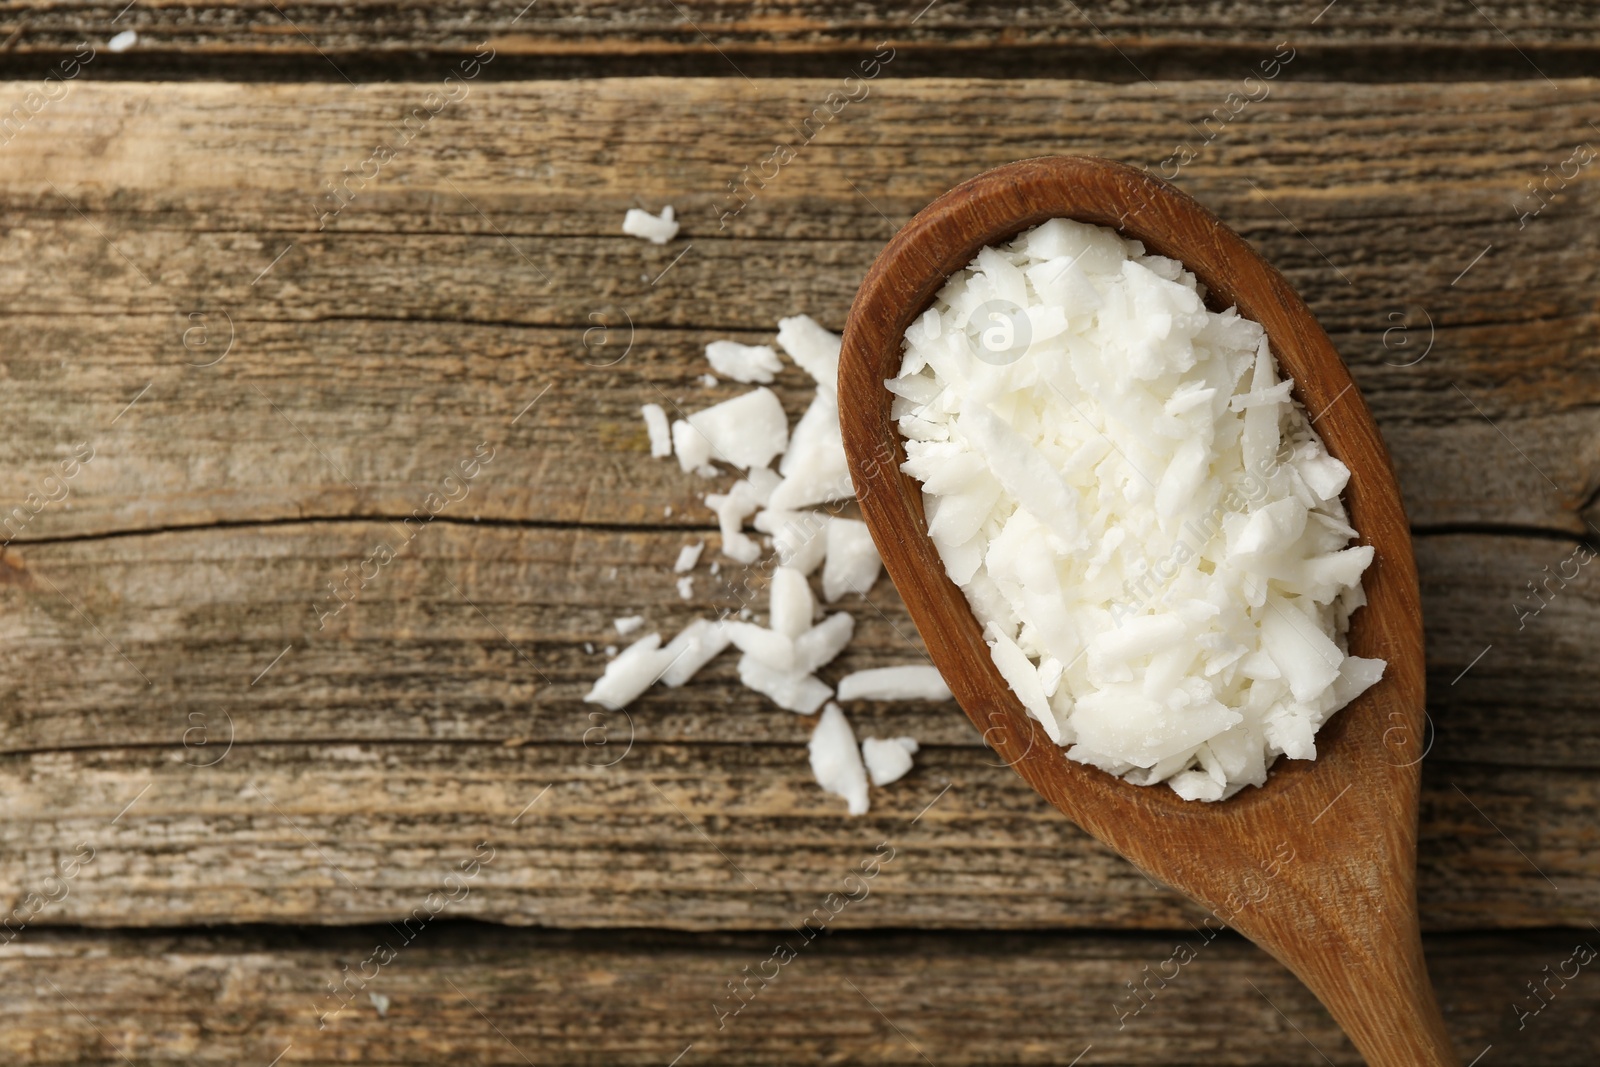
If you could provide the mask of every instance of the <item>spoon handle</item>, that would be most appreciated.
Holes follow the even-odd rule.
[[[1406,944],[1388,946],[1378,958],[1360,951],[1322,950],[1293,968],[1318,996],[1363,1055],[1369,1067],[1460,1067],[1461,1061],[1448,1034],[1425,965],[1420,935],[1413,934]]]

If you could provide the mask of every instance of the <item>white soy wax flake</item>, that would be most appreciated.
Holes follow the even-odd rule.
[[[826,530],[835,520],[831,516],[811,511],[793,511],[770,507],[756,516],[753,523],[756,529],[771,536],[772,544],[781,565],[809,575],[823,560],[827,549]]]
[[[708,343],[705,350],[707,360],[717,373],[738,382],[764,384],[770,384],[782,367],[782,363],[773,347],[765,345],[747,345],[725,339]]]
[[[769,591],[771,623],[771,628],[793,639],[798,637],[811,627],[815,612],[815,602],[806,577],[798,571],[790,568],[780,567],[774,571]]]
[[[869,810],[869,790],[867,773],[851,727],[838,705],[829,702],[821,715],[808,744],[811,768],[818,784],[824,791],[845,798],[849,815],[863,815]]]
[[[690,680],[697,672],[728,646],[731,640],[725,623],[696,618],[667,645],[662,648],[662,657],[666,662],[660,678],[661,683],[669,687],[680,687]]]
[[[839,681],[838,696],[839,700],[872,700],[879,701],[904,700],[948,701],[952,699],[950,691],[936,668],[922,664],[863,670],[847,675]]]
[[[739,659],[738,672],[742,684],[766,696],[781,708],[800,714],[811,714],[832,696],[832,689],[815,676],[792,671],[777,671],[755,657],[747,654]]]
[[[585,702],[597,703],[610,710],[617,710],[629,703],[655,682],[666,665],[660,654],[660,634],[652,633],[640,639],[609,662],[601,678],[595,682],[589,693],[584,698]]]
[[[659,404],[647,403],[640,410],[646,424],[652,458],[663,458],[672,456],[672,436],[670,426],[663,408]]]
[[[780,319],[777,340],[786,353],[822,387],[831,391],[837,388],[839,356],[842,344],[841,336],[828,331],[807,314]]]
[[[763,665],[778,673],[787,674],[795,673],[796,658],[795,643],[789,636],[747,621],[732,620],[725,623],[730,640],[739,650]]]
[[[853,488],[843,447],[836,396],[831,388],[819,388],[812,403],[795,427],[779,467],[784,481],[773,491],[770,506],[776,509],[794,509],[847,498],[853,495]]]
[[[727,494],[707,494],[704,503],[717,514],[721,539],[721,550],[724,555],[737,562],[745,564],[753,563],[760,555],[760,545],[743,532],[744,521],[762,506],[759,491],[749,480],[742,480],[734,485]]]
[[[659,217],[639,208],[629,208],[625,214],[622,229],[624,234],[641,238],[656,244],[665,244],[678,234],[679,228],[673,207],[669,205],[664,207]]]
[[[1350,615],[1365,602],[1359,581],[1374,552],[1357,544],[1341,499],[1351,472],[1328,452],[1279,372],[1263,327],[1229,310],[1211,312],[1192,273],[1105,228],[1057,218],[979,256],[949,278],[929,309],[906,330],[900,374],[886,383],[908,456],[902,469],[922,482],[930,539],[982,625],[997,670],[1067,756],[1146,786],[1164,782],[1185,799],[1218,800],[1263,781],[1275,758],[1316,758],[1315,733],[1329,718],[1382,676],[1383,661],[1350,658],[1346,638]],[[839,699],[861,695],[863,683],[845,678]]]
[[[705,442],[705,453],[695,452],[695,457],[702,463],[710,459],[744,469],[765,467],[786,448],[788,440],[787,418],[776,396],[769,389],[760,388],[688,416],[688,424]],[[686,470],[692,468],[683,458],[682,445],[675,429],[674,440]]]
[[[813,672],[829,663],[843,651],[853,636],[854,630],[854,617],[846,613],[838,612],[793,639],[793,655],[796,668],[807,673]]]
[[[912,737],[902,736],[888,739],[868,737],[861,744],[862,758],[873,786],[882,787],[900,779],[913,767],[912,757],[920,749],[918,744]]]
[[[712,453],[712,445],[706,436],[685,420],[675,420],[671,426],[671,441],[681,468],[685,473],[692,472],[714,475],[717,471],[709,465]]]
[[[850,592],[864,598],[876,580],[881,569],[881,561],[877,548],[865,523],[858,520],[834,518],[826,529],[826,557],[823,569],[824,599],[830,603]]]

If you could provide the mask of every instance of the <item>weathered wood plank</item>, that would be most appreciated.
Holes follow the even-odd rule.
[[[852,820],[813,783],[802,744],[770,744],[467,745],[453,744],[235,745],[230,752],[169,746],[39,753],[0,761],[0,882],[14,900],[48,892],[76,854],[86,855],[66,897],[41,909],[30,925],[124,926],[258,922],[332,924],[403,919],[483,842],[496,854],[452,916],[557,927],[656,926],[684,929],[772,929],[808,912],[855,865],[886,840],[899,858],[875,883],[876,906],[840,918],[849,927],[1047,927],[1170,929],[1201,917],[1196,907],[1147,880],[1058,815],[983,749],[932,747],[909,778],[877,793],[872,813]],[[1428,764],[1420,852],[1421,910],[1427,928],[1443,930],[1582,924],[1600,907],[1599,782],[1591,771]],[[781,720],[789,713],[745,708],[741,712]]]
[[[507,448],[480,474],[470,495],[427,526],[358,522],[231,527],[9,547],[0,567],[0,753],[110,745],[175,745],[196,715],[221,728],[231,714],[241,743],[345,741],[581,742],[594,707],[579,702],[618,639],[612,620],[639,612],[667,639],[694,617],[766,607],[764,571],[731,565],[711,576],[719,538],[714,530],[607,530],[489,525],[469,521],[478,508],[493,514],[500,494],[522,492],[528,477]],[[1600,624],[1600,596],[1591,570],[1573,561],[1574,543],[1536,538],[1440,535],[1417,540],[1429,637],[1430,711],[1438,731],[1431,755],[1449,761],[1600,768],[1600,724],[1594,705],[1600,666],[1587,651]],[[634,709],[635,736],[641,743],[716,742],[804,744],[808,721],[766,711],[764,700],[739,685],[730,652],[681,690],[651,690]],[[866,603],[851,595],[837,606],[856,617],[856,640],[821,676],[830,681],[854,670],[922,660],[920,640],[891,585],[881,579]],[[926,743],[976,746],[980,740],[954,708],[865,704],[851,709],[860,728],[884,735],[911,734]],[[707,544],[690,602],[679,599],[671,566],[682,544]],[[1551,582],[1541,611],[1525,584],[1557,573],[1578,574],[1563,590]],[[396,550],[394,562],[375,567],[379,544]],[[697,504],[679,502],[692,522],[706,518]],[[332,581],[351,602],[343,609],[327,588]],[[282,653],[267,679],[250,683]]]
[[[284,1063],[664,1064],[681,1055],[683,1063],[1057,1064],[1094,1049],[1082,1063],[1224,1065],[1360,1065],[1360,1059],[1319,1005],[1285,970],[1254,948],[1225,935],[1208,942],[1197,932],[1117,938],[1048,934],[861,934],[831,931],[808,943],[795,933],[687,938],[637,932],[573,934],[438,924],[413,930],[410,944],[387,925],[304,935],[260,931],[106,936],[85,932],[29,934],[0,949],[6,995],[0,1055],[17,1066],[114,1063],[265,1064],[282,1053]],[[1587,931],[1432,938],[1427,947],[1446,1017],[1464,1062],[1493,1045],[1490,1062],[1515,1067],[1589,1067],[1600,984],[1583,971],[1571,982],[1549,981],[1554,998],[1520,1028],[1514,1006],[1538,1007],[1522,983],[1544,979],[1596,936]],[[796,947],[786,964],[768,963],[780,941]],[[1126,982],[1148,982],[1139,1013]],[[750,975],[740,1010],[727,989]],[[385,1016],[378,1016],[371,993],[388,998]],[[349,976],[339,1000],[327,990]],[[873,908],[871,893],[850,908]],[[1193,954],[1174,963],[1179,944]]]
[[[1518,750],[1536,760],[1554,757],[1559,748],[1590,753],[1589,738],[1600,724],[1596,683],[1586,677],[1600,620],[1593,548],[1559,540],[1429,535],[1417,541],[1428,652],[1429,713],[1439,733],[1433,752],[1447,758],[1498,760],[1491,753]]]
[[[0,405],[12,433],[0,442],[0,517],[25,503],[81,441],[96,455],[70,484],[66,505],[45,507],[4,532],[18,541],[302,516],[406,516],[480,440],[505,446],[508,467],[488,472],[498,490],[467,501],[464,510],[485,519],[672,526],[703,522],[699,496],[721,487],[649,458],[639,405],[657,402],[676,415],[738,394],[739,385],[701,386],[703,344],[724,337],[771,344],[771,329],[637,329],[632,351],[618,363],[631,331],[610,302],[612,331],[585,336],[584,330],[372,321],[293,324],[234,320],[236,351],[213,369],[182,366],[211,356],[182,348],[184,329],[201,330],[182,317],[26,318],[20,322],[31,343],[0,370],[8,386]],[[1356,333],[1343,341],[1393,452],[1413,521],[1422,529],[1443,525],[1538,526],[1579,534],[1600,517],[1584,490],[1595,481],[1600,434],[1591,399],[1600,397],[1586,338],[1558,336],[1561,325],[1522,328],[1522,346],[1495,329],[1439,331],[1435,346],[1453,345],[1450,364],[1383,367],[1380,346]],[[1521,381],[1536,331],[1571,354],[1546,353],[1551,365],[1537,394]],[[779,392],[793,416],[810,398],[810,382],[795,370],[782,378]],[[230,325],[212,311],[207,343],[226,345]],[[1459,393],[1448,384],[1463,365],[1475,371]],[[539,406],[512,426],[512,418],[542,393]]]
[[[279,5],[223,0],[164,4],[123,13],[116,3],[77,0],[40,9],[13,9],[10,22],[25,29],[13,46],[27,52],[57,49],[132,27],[145,39],[142,47],[162,52],[341,53],[380,51],[469,52],[486,39],[503,52],[520,55],[710,53],[717,49],[760,54],[870,49],[886,39],[908,49],[942,46],[976,53],[995,48],[1036,50],[1073,43],[1100,51],[1210,46],[1273,45],[1287,37],[1336,47],[1402,45],[1417,50],[1447,46],[1508,49],[1500,27],[1528,51],[1592,45],[1600,20],[1591,4],[1483,2],[1480,13],[1438,1],[1398,10],[1377,0],[1343,0],[1337,11],[1321,18],[1316,5],[1236,0],[1208,6],[1203,15],[1174,0],[1094,5],[1087,13],[1040,2],[1007,5],[985,0],[869,5],[851,0],[781,0],[777,2],[690,0],[628,4],[605,0],[552,0],[474,5],[456,0],[423,8],[390,3],[302,2]]]
[[[79,440],[94,443],[99,457],[73,485],[70,506],[46,508],[21,536],[56,537],[199,523],[406,512],[461,450],[496,429],[533,459],[524,493],[498,495],[496,518],[643,524],[704,488],[668,464],[641,462],[637,405],[667,396],[691,406],[725,393],[699,389],[700,345],[716,337],[769,338],[777,318],[803,309],[839,326],[859,276],[895,223],[979,167],[1039,152],[1073,150],[1120,156],[1158,169],[1232,87],[1219,83],[1117,88],[1071,83],[880,82],[719,230],[729,179],[762,160],[833,87],[830,82],[637,81],[480,86],[434,121],[320,233],[314,220],[323,181],[357,169],[426,87],[82,85],[32,119],[0,159],[0,310],[30,342],[6,364],[0,468],[14,473],[4,504],[19,503]],[[1591,299],[1600,255],[1593,182],[1580,181],[1520,230],[1515,197],[1585,138],[1600,83],[1547,86],[1278,86],[1183,168],[1179,180],[1255,240],[1301,287],[1351,363],[1391,445],[1414,523],[1589,531],[1599,482],[1600,318]],[[685,233],[665,248],[613,235],[626,206],[677,204]],[[545,385],[540,419],[505,425]],[[663,114],[654,101],[669,90],[682,106]]]

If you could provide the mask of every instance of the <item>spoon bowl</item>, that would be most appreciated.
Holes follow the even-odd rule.
[[[1409,531],[1389,457],[1370,412],[1329,339],[1290,284],[1246,242],[1191,197],[1142,171],[1101,158],[1048,157],[1020,161],[984,173],[936,199],[896,235],[876,259],[855,297],[845,331],[839,374],[840,424],[860,507],[889,573],[956,700],[993,748],[1047,801],[1147,874],[1181,891],[1285,964],[1319,997],[1372,1067],[1459,1067],[1424,966],[1415,899],[1417,816],[1424,719],[1423,637],[1418,587]],[[1369,603],[1351,620],[1349,654],[1386,659],[1385,676],[1320,728],[1315,761],[1278,760],[1265,784],[1216,803],[1185,801],[1167,788],[1138,786],[1070,759],[1027,714],[992,662],[980,625],[928,536],[920,483],[901,470],[906,455],[883,380],[899,375],[903,335],[946,281],[982,250],[1056,216],[1111,227],[1158,254],[1178,260],[1204,284],[1213,310],[1232,306],[1264,327],[1276,359],[1327,446],[1353,473],[1343,496],[1353,525],[1376,558],[1362,579]]]

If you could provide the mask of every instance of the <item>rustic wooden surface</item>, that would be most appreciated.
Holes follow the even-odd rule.
[[[1302,985],[1253,947],[1227,934],[1205,943],[1192,931],[1134,938],[1058,934],[829,934],[803,949],[736,1015],[718,1016],[734,1007],[725,984],[759,968],[783,936],[511,931],[456,924],[427,928],[404,947],[386,924],[312,933],[247,928],[239,931],[51,932],[0,949],[8,1025],[0,1032],[0,1053],[11,1063],[265,1064],[363,1064],[600,1062],[659,1067],[692,1045],[682,1061],[768,1063],[995,1064],[1117,1064],[1137,1067],[1211,1063],[1268,1067],[1359,1066],[1361,1060]],[[1493,1048],[1482,1063],[1590,1064],[1600,983],[1575,981],[1519,1030],[1511,1004],[1536,1006],[1521,982],[1571,955],[1577,935],[1546,931],[1515,937],[1482,934],[1429,939],[1447,1018],[1465,1049]],[[324,985],[392,943],[396,956],[350,1006],[318,1023],[340,1006]],[[1169,960],[1180,943],[1195,955],[1138,1013],[1124,983]],[[366,994],[377,989],[391,1001],[381,1018]]]
[[[138,65],[106,52],[0,150],[0,310],[13,325],[0,394],[0,503],[13,508],[84,441],[95,456],[0,554],[0,886],[20,903],[85,841],[96,857],[0,955],[9,1063],[269,1062],[370,1062],[525,1062],[496,1027],[536,1062],[684,1062],[923,1062],[976,1062],[1107,1063],[1355,1063],[1311,997],[1248,945],[1222,942],[1122,1033],[1112,1004],[1199,914],[1086,840],[986,753],[954,706],[852,708],[858,732],[910,732],[929,745],[914,772],[853,821],[809,782],[805,719],[764,708],[720,661],[683,691],[650,694],[598,733],[579,697],[602,666],[612,618],[639,609],[666,631],[745,594],[703,577],[686,605],[664,572],[683,542],[715,537],[697,480],[649,457],[637,406],[666,396],[691,408],[737,391],[699,385],[701,346],[715,337],[770,340],[777,317],[805,310],[837,329],[862,271],[895,228],[937,193],[984,167],[1040,152],[1099,152],[1157,168],[1238,82],[1217,56],[1249,66],[1315,10],[1187,19],[1176,5],[1093,19],[1154,78],[1195,63],[1226,81],[914,80],[943,50],[995,57],[1007,33],[1050,74],[1078,47],[1123,62],[1073,18],[940,3],[919,22],[834,7],[686,10],[735,61],[815,50],[850,60],[811,79],[726,77],[491,84],[521,51],[561,74],[559,37],[722,64],[664,11],[586,8],[599,22],[553,19],[501,56],[320,233],[313,205],[324,180],[358,166],[478,39],[474,13],[284,9],[346,69],[424,40],[438,52],[404,84],[347,86],[336,73],[244,63],[252,51],[307,48],[271,10],[138,5],[124,15],[182,64],[203,51],[237,67],[237,82],[90,82]],[[1595,46],[1593,7],[1483,7],[1517,47],[1464,7],[1402,23],[1345,0],[1323,19],[1325,71],[1393,84],[1314,84],[1309,61],[1202,148],[1178,179],[1286,271],[1347,359],[1395,456],[1422,572],[1434,745],[1425,763],[1419,885],[1433,966],[1459,1050],[1494,1064],[1587,1065],[1598,986],[1587,970],[1520,1031],[1513,1008],[1600,915],[1594,578],[1587,569],[1521,629],[1515,606],[1598,525],[1597,188],[1588,173],[1521,230],[1512,198],[1596,131],[1600,82],[1561,77]],[[310,998],[365,958],[375,934],[418,907],[480,840],[497,854],[447,916],[513,927],[439,926],[372,986],[395,1000],[387,1021],[365,1005],[319,1035]],[[709,1003],[883,840],[901,851],[824,947],[720,1035]],[[785,139],[876,41],[881,16],[908,48],[724,230],[725,184]],[[497,449],[481,477],[325,630],[311,608],[327,581],[372,551],[481,440]],[[916,658],[916,633],[883,582],[857,613],[860,639],[825,675]],[[115,9],[58,7],[17,13],[19,65],[111,29]],[[681,239],[661,249],[617,234],[624,209],[671,202],[685,222]],[[793,415],[808,395],[797,371],[778,390]],[[283,70],[333,83],[249,84]],[[34,82],[0,84],[6,111]]]
[[[1235,78],[1287,37],[1313,60],[1297,77],[1388,82],[1447,77],[1470,79],[1531,77],[1530,62],[1553,78],[1591,73],[1600,51],[1600,9],[1592,2],[1477,0],[1470,5],[1431,0],[1399,7],[1384,0],[1337,0],[1337,6],[1293,0],[1225,0],[1203,6],[1169,0],[1088,4],[983,0],[921,0],[879,5],[850,0],[514,0],[477,4],[459,0],[430,4],[193,0],[125,6],[126,0],[68,0],[48,6],[0,6],[0,23],[16,61],[44,60],[72,50],[86,36],[103,40],[120,30],[135,29],[142,40],[130,53],[102,59],[93,76],[341,79],[400,73],[422,76],[443,57],[470,54],[487,41],[516,76],[639,73],[741,77],[835,75],[884,42],[895,48],[902,75],[1093,77],[1121,81],[1202,76]]]

